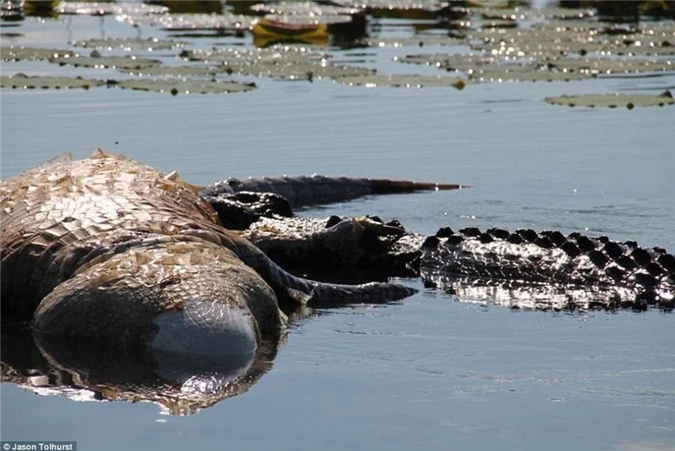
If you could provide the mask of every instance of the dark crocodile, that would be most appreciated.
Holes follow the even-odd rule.
[[[643,249],[635,241],[617,242],[605,237],[589,237],[579,233],[564,235],[558,231],[543,231],[538,233],[530,229],[520,229],[512,233],[494,227],[483,232],[475,228],[468,228],[455,232],[447,228],[439,231],[436,236],[426,239],[421,249],[420,272],[423,280],[458,294],[462,297],[481,301],[489,300],[515,308],[524,307],[566,309],[604,308],[608,309],[625,308],[643,310],[650,306],[671,309],[675,306],[675,257],[662,248]]]
[[[288,273],[247,240],[219,224],[215,210],[197,194],[199,189],[183,181],[174,173],[166,175],[122,156],[111,155],[99,150],[88,159],[78,161],[62,158],[4,181],[0,185],[2,268],[2,311],[21,320],[31,320],[35,330],[43,334],[95,338],[107,341],[147,345],[153,348],[201,354],[252,353],[262,341],[276,339],[284,325],[284,316],[279,309],[280,302],[338,305],[357,302],[385,302],[409,296],[415,289],[392,283],[371,283],[349,285],[311,281]],[[418,186],[413,189],[436,189],[435,185]]]
[[[122,157],[99,152],[84,162],[57,161],[0,184],[2,224],[2,379],[41,394],[59,393],[79,400],[156,402],[172,414],[189,414],[246,391],[269,369],[287,318],[277,302],[287,300],[286,313],[303,311],[303,302],[333,306],[351,302],[392,300],[413,292],[390,283],[349,286],[317,283],[290,275],[266,257],[295,272],[338,281],[385,280],[392,275],[421,277],[427,285],[439,287],[465,300],[544,309],[673,307],[674,257],[661,248],[643,249],[633,242],[617,243],[607,238],[549,232],[464,229],[457,232],[444,228],[431,238],[409,232],[396,220],[385,223],[376,217],[312,219],[295,216],[293,208],[368,195],[424,189],[453,189],[461,186],[311,177],[251,180],[216,184],[200,192],[173,174],[166,175]],[[156,349],[151,340],[158,329],[172,324],[155,320],[164,313],[186,317],[213,299],[230,311],[244,312],[228,323],[236,332],[227,334],[212,331],[212,322],[191,322],[193,328],[208,330],[178,350],[210,354],[224,350],[253,351],[233,356],[185,356]],[[254,324],[255,348],[231,344],[253,334],[241,333],[241,324]],[[34,328],[6,325],[7,312],[26,320],[34,316]],[[223,229],[208,201],[222,222],[243,229],[240,235]],[[150,344],[150,348],[127,346],[128,342]],[[218,301],[203,292],[222,296]],[[81,339],[92,336],[111,340]]]
[[[340,177],[330,177],[319,175],[312,176],[251,178],[243,180],[231,178],[216,183],[205,188],[200,194],[218,213],[221,223],[228,228],[244,230],[261,217],[278,217],[289,218],[294,216],[293,209],[318,204],[325,204],[348,200],[369,195],[412,193],[418,191],[434,191],[466,188],[466,185],[432,183],[401,180]]]
[[[290,205],[283,203],[283,192],[268,184],[248,183],[246,196],[223,195],[241,211],[247,211],[251,220],[244,234],[274,260],[301,273],[317,273],[317,262],[322,262],[323,274],[351,268],[353,273],[362,274],[365,270],[372,277],[372,268],[379,270],[381,279],[392,275],[419,276],[429,285],[444,289],[462,299],[481,302],[489,301],[515,308],[527,307],[543,309],[631,308],[641,310],[651,306],[672,309],[675,304],[675,257],[662,248],[642,248],[635,241],[617,242],[605,237],[590,237],[576,232],[566,235],[558,231],[517,230],[513,233],[496,227],[483,231],[470,227],[456,232],[444,227],[434,236],[426,237],[406,231],[396,220],[386,224],[377,218],[333,218],[323,220],[294,217],[288,213]],[[222,208],[222,199],[210,188],[204,197],[218,208]],[[302,201],[311,204],[318,200],[305,195]],[[254,193],[256,189],[273,192]],[[318,201],[330,197],[322,194]]]

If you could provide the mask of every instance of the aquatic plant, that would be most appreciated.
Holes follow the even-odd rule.
[[[6,88],[21,89],[74,89],[76,88],[87,89],[98,86],[105,85],[106,82],[99,80],[87,79],[79,77],[40,76],[29,76],[23,73],[17,73],[11,76],[0,75],[0,87]]]
[[[667,90],[660,94],[655,95],[651,94],[621,93],[595,94],[566,95],[555,97],[551,97],[545,98],[545,101],[554,105],[564,105],[572,107],[578,106],[615,108],[624,107],[631,109],[636,107],[659,106],[674,105],[675,101],[671,92]]]

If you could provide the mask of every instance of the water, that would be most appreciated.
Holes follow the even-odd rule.
[[[322,79],[311,83],[256,79],[259,88],[247,94],[174,96],[102,88],[83,91],[2,91],[2,178],[9,177],[70,149],[78,158],[98,147],[125,154],[166,171],[177,169],[185,179],[201,185],[230,176],[316,173],[429,180],[472,185],[468,190],[365,199],[306,211],[311,216],[376,214],[384,218],[397,217],[411,230],[433,234],[441,225],[574,230],[675,250],[675,153],[675,108],[615,110],[554,107],[543,102],[544,96],[623,89],[663,90],[674,82],[673,75],[653,78],[596,80],[591,82],[485,84],[462,89],[374,89],[347,87]],[[61,396],[40,396],[11,384],[2,384],[2,440],[76,440],[80,449],[161,448],[316,449],[675,449],[675,358],[671,314],[658,312],[578,313],[572,314],[514,311],[492,306],[463,303],[416,280],[403,280],[421,293],[392,305],[323,310],[294,324],[268,371],[247,391],[187,417],[166,416],[156,404],[120,402],[76,402]],[[108,18],[76,18],[41,23],[33,18],[2,30],[23,33],[21,38],[3,38],[3,43],[65,47],[69,40],[108,36],[162,37],[164,33],[148,27],[135,29]],[[394,64],[389,56],[420,52],[418,48],[336,51],[338,57],[387,71],[412,72],[432,69]],[[35,62],[3,63],[2,73],[92,73]],[[248,38],[196,39],[196,45],[208,47],[215,43],[247,44]],[[382,23],[382,35],[411,32],[394,21]]]

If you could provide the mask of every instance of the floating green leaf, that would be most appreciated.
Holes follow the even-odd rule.
[[[397,57],[393,60],[404,63],[436,66],[441,69],[450,70],[468,70],[480,66],[497,63],[497,59],[493,57],[489,56],[465,54],[455,54],[432,53],[426,54],[407,55],[403,57]]]
[[[605,107],[610,108],[625,107],[629,109],[640,106],[662,106],[675,104],[675,99],[670,91],[666,91],[659,95],[615,93],[609,94],[593,94],[567,95],[556,97],[550,97],[545,99],[546,102],[556,105],[598,107]]]
[[[45,89],[72,89],[76,88],[87,89],[98,86],[105,85],[104,81],[90,79],[86,79],[79,77],[62,77],[40,76],[28,76],[22,73],[18,73],[12,76],[0,75],[0,87],[6,88]]]
[[[529,28],[507,29],[498,28],[469,31],[468,38],[473,40],[472,49],[486,52],[494,56],[524,58],[549,59],[578,54],[582,56],[593,53],[604,56],[615,55],[668,55],[675,54],[675,48],[671,43],[675,29],[675,24],[671,24],[671,30],[666,26],[644,28],[640,31],[630,30],[604,33],[614,26],[607,23],[574,21],[568,24],[564,21],[554,21],[541,24],[536,24]]]
[[[153,15],[125,15],[116,17],[119,20],[134,25],[147,25],[156,26],[173,31],[202,30],[237,31],[250,29],[256,19],[254,17],[224,13],[225,14],[175,14]]]
[[[532,63],[522,63],[518,64],[511,62],[509,57],[494,55],[448,54],[429,54],[409,55],[395,59],[399,62],[430,65],[450,71],[463,71],[472,79],[485,82],[504,81],[561,81],[582,80],[605,74],[636,74],[675,71],[675,64],[670,60],[662,59],[606,58],[534,58]]]
[[[385,86],[392,87],[420,88],[423,87],[452,87],[462,90],[468,82],[464,79],[457,77],[425,76],[421,75],[397,75],[371,74],[369,75],[336,77],[336,81],[350,86],[381,87]]]
[[[97,15],[118,15],[122,14],[139,15],[164,14],[168,13],[169,8],[165,6],[155,6],[142,3],[120,2],[76,2],[60,1],[55,9],[58,14]]]
[[[120,71],[133,75],[146,76],[173,77],[210,77],[223,72],[223,69],[212,66],[151,66],[138,69],[120,69]]]
[[[93,51],[89,57],[76,55],[51,58],[48,61],[61,65],[71,65],[77,67],[106,68],[131,69],[141,69],[153,66],[160,65],[162,62],[156,59],[142,58],[134,56],[101,56],[97,51]]]
[[[528,65],[500,64],[502,65],[486,66],[479,69],[467,71],[467,75],[474,80],[483,82],[528,81],[534,82],[539,81],[571,81],[588,79],[594,76],[589,73],[559,70],[549,70],[543,69],[535,65]]]
[[[318,4],[314,2],[280,2],[278,3],[262,3],[251,6],[250,10],[260,13],[291,16],[311,16],[323,23],[327,23],[321,18],[340,16],[348,16],[362,11],[358,8]]]
[[[430,0],[332,0],[332,3],[345,7],[375,10],[422,10],[431,11],[439,9],[446,5],[442,1]]]
[[[203,94],[214,93],[230,93],[250,91],[256,87],[254,83],[241,83],[229,81],[227,82],[221,82],[210,80],[205,81],[195,80],[171,80],[163,79],[159,80],[147,79],[134,79],[130,80],[122,80],[115,83],[117,87],[124,89],[169,93],[173,95],[182,94],[199,93]]]
[[[343,14],[327,15],[320,15],[316,16],[311,14],[292,14],[288,15],[274,14],[267,14],[264,18],[269,20],[282,23],[295,25],[320,24],[332,25],[337,24],[347,24],[352,22],[352,16]]]
[[[386,47],[421,46],[442,46],[465,45],[469,42],[462,38],[457,38],[446,36],[411,36],[413,37],[389,38],[366,38],[360,42],[371,47]]]
[[[350,75],[368,75],[374,71],[364,68],[338,65],[331,62],[328,55],[310,50],[306,47],[277,45],[272,47],[249,50],[238,48],[215,49],[210,51],[200,50],[182,51],[181,56],[189,60],[202,61],[221,64],[223,70],[229,73],[237,73],[256,76],[279,78],[289,80],[310,80],[324,78],[332,78]]]
[[[636,74],[650,72],[658,72],[675,71],[675,62],[670,60],[660,59],[655,60],[637,59],[589,58],[559,58],[551,61],[548,65],[558,70],[597,75],[604,74]]]
[[[64,58],[74,56],[74,52],[70,50],[47,48],[19,47],[8,47],[4,46],[0,48],[0,53],[2,60],[7,61],[36,60],[42,60],[61,57]]]
[[[135,39],[110,38],[108,39],[91,39],[83,41],[76,41],[71,44],[77,47],[94,48],[121,49],[126,51],[137,50],[153,51],[170,49],[179,47],[183,47],[185,43],[179,41],[152,39],[154,38],[142,39],[137,38]]]
[[[558,21],[565,20],[585,19],[593,17],[597,14],[594,9],[584,8],[566,8],[556,7],[528,8],[521,6],[510,7],[487,8],[479,9],[480,13],[483,18],[492,20],[496,19],[507,20],[554,20]]]

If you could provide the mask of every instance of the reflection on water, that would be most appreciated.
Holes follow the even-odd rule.
[[[47,340],[37,342],[25,328],[2,326],[3,437],[77,439],[84,449],[133,449],[150,442],[164,449],[412,449],[421,445],[426,449],[666,449],[675,444],[672,333],[672,315],[620,313],[556,314],[525,312],[456,302],[440,290],[428,290],[393,306],[339,310],[291,329],[291,341],[279,351],[237,362],[184,362],[162,356],[65,349]],[[540,101],[547,96],[599,90],[662,90],[672,84],[672,72],[657,77],[603,78],[578,82],[478,84],[462,91],[349,89],[326,81],[283,83],[253,77],[262,88],[246,96],[164,96],[117,90],[2,92],[2,177],[13,175],[70,148],[83,155],[98,146],[124,150],[135,158],[168,172],[177,168],[190,182],[204,184],[229,176],[318,173],[426,179],[470,184],[473,188],[460,193],[373,199],[330,207],[333,214],[397,216],[414,231],[432,235],[440,226],[580,230],[674,250],[672,109],[599,110],[555,108]],[[71,40],[105,36],[166,37],[172,33],[148,26],[129,27],[110,17],[74,17],[41,23],[30,19],[3,25],[4,45],[68,46]],[[371,65],[384,72],[439,71],[435,68],[402,66],[391,58],[419,52],[457,52],[457,47],[426,46],[383,47],[355,53],[327,49],[351,64]],[[440,23],[369,16],[370,36],[397,38],[429,27],[440,36],[455,33],[454,22]],[[194,32],[181,34],[198,48],[228,45],[250,47],[252,39]],[[81,72],[40,62],[3,63],[3,71]],[[157,408],[130,404],[142,400],[159,403],[166,412],[184,414],[212,406],[188,418],[165,417],[169,426],[156,421]],[[246,13],[251,2],[227,2],[234,14]],[[128,401],[98,405],[69,401],[63,398]],[[33,396],[18,387],[60,397]],[[116,73],[97,71],[96,77],[115,77]],[[163,55],[170,64],[179,64],[174,55]],[[307,213],[326,216],[325,210]]]
[[[152,402],[161,406],[163,413],[174,415],[189,415],[229,398],[244,393],[271,369],[278,345],[266,342],[255,354],[219,358],[191,356],[124,347],[114,348],[106,347],[91,342],[59,340],[52,336],[46,336],[33,332],[25,325],[2,325],[2,381],[12,383],[41,395],[61,395],[76,401],[103,401]]]

